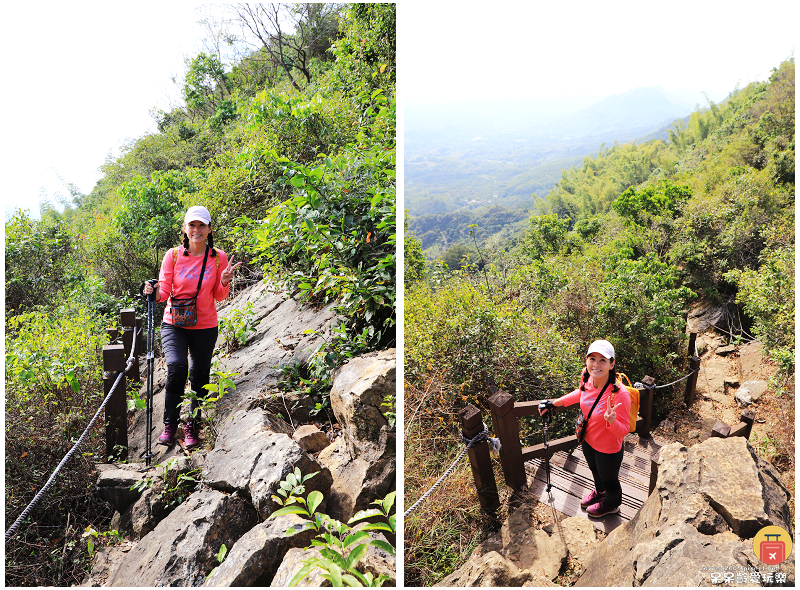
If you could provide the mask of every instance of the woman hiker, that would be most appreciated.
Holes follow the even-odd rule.
[[[158,444],[169,445],[174,443],[187,376],[198,398],[203,398],[208,394],[204,386],[209,383],[212,357],[218,334],[218,322],[215,301],[222,301],[229,295],[229,285],[234,271],[241,263],[231,266],[224,251],[214,248],[211,219],[208,210],[201,206],[191,206],[184,217],[183,229],[184,235],[183,246],[170,249],[163,257],[155,301],[167,301],[161,328],[161,341],[167,364],[167,380],[165,392],[164,429],[158,440]],[[193,399],[191,403],[192,416],[184,427],[184,442],[187,449],[198,446],[200,412],[198,399]],[[148,281],[143,288],[146,295],[154,291],[153,285]],[[188,360],[191,355],[191,368]]]
[[[581,506],[586,509],[589,517],[601,517],[611,513],[618,513],[622,502],[622,491],[619,476],[623,455],[623,438],[629,432],[630,398],[627,390],[617,378],[615,367],[615,353],[612,344],[605,340],[597,340],[590,345],[586,357],[586,367],[582,375],[580,388],[553,401],[544,401],[545,409],[539,409],[540,416],[553,406],[568,406],[579,402],[584,421],[588,418],[582,443],[582,449],[593,476],[595,488],[581,500]]]

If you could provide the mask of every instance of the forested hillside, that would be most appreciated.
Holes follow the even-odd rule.
[[[666,140],[610,145],[564,173],[518,241],[475,241],[469,250],[471,263],[454,272],[429,259],[426,270],[416,235],[406,233],[407,265],[417,269],[418,280],[406,285],[405,308],[406,498],[414,502],[425,490],[431,478],[458,453],[457,411],[470,402],[487,415],[484,374],[521,400],[551,399],[574,389],[588,344],[603,337],[616,348],[619,368],[636,379],[649,374],[662,384],[687,374],[686,312],[693,302],[730,303],[740,314],[742,330],[725,336],[733,343],[756,339],[763,344],[776,375],[769,384],[772,397],[794,424],[795,178],[795,66],[793,58],[774,69],[770,79],[733,92],[725,102],[692,114],[687,125],[675,124]],[[451,506],[451,519],[444,525],[436,508],[419,510],[406,520],[405,572],[407,585],[430,585],[444,576],[479,543],[481,522],[476,501],[465,501],[467,485],[459,482],[428,503]],[[668,388],[655,400],[656,424],[683,401],[681,393]],[[571,414],[555,416],[550,439],[567,435],[575,422]],[[523,445],[541,443],[541,432],[532,422],[521,422]],[[793,428],[779,435],[785,448],[794,448]]]
[[[609,97],[566,116],[553,114],[554,105],[512,104],[492,109],[487,105],[463,106],[463,120],[454,120],[454,114],[433,110],[435,117],[417,108],[406,119],[409,123],[405,132],[405,205],[410,214],[410,228],[421,241],[428,256],[452,261],[469,239],[468,225],[477,224],[479,236],[485,239],[500,231],[495,220],[482,218],[501,206],[516,211],[541,211],[543,199],[562,178],[563,171],[579,165],[590,155],[608,153],[607,145],[636,139],[638,143],[648,143],[655,139],[668,140],[669,134],[686,127],[692,107],[658,87],[634,89]],[[518,226],[506,226],[494,240],[503,242],[510,236],[521,233]]]
[[[306,366],[289,368],[286,377],[325,403],[332,371],[354,356],[395,345],[395,192],[395,4],[278,4],[227,6],[231,30],[210,29],[206,52],[190,57],[180,86],[183,104],[169,111],[154,111],[158,131],[133,139],[103,165],[103,176],[89,194],[76,194],[63,212],[47,207],[39,221],[20,210],[5,225],[5,348],[6,523],[12,524],[74,442],[103,399],[101,349],[121,307],[136,307],[141,316],[140,282],[157,276],[165,250],[180,243],[183,215],[190,205],[204,205],[212,215],[214,245],[246,264],[237,271],[237,289],[264,277],[305,303],[322,306],[334,301],[343,320],[325,347]],[[6,545],[6,585],[48,585],[80,583],[87,556],[87,541],[79,535],[88,526],[105,531],[110,515],[92,493],[91,474],[95,460],[102,461],[103,431],[96,430],[48,498],[27,518],[25,532]],[[246,39],[230,33],[233,29],[251,32]]]

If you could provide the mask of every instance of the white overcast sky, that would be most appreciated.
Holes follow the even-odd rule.
[[[201,27],[195,23],[202,17],[191,2],[5,2],[0,10],[0,37],[4,67],[2,103],[4,113],[2,151],[2,190],[6,216],[16,207],[27,208],[38,217],[40,193],[50,197],[70,195],[63,182],[72,183],[87,194],[100,177],[99,169],[109,153],[119,156],[119,147],[129,138],[135,138],[156,127],[149,112],[152,107],[167,108],[178,101],[179,91],[170,79],[173,75],[182,81],[184,56],[194,56],[200,49]]]
[[[792,54],[800,24],[798,2],[770,0],[744,4],[718,1],[676,0],[665,2],[572,0],[563,2],[414,2],[405,6],[402,16],[400,85],[408,102],[439,102],[475,99],[589,95],[604,97],[638,87],[659,85],[670,91],[688,89],[726,96],[740,81],[742,87],[751,81],[767,79],[772,69]]]
[[[793,52],[799,20],[797,2],[766,0],[749,5],[715,1],[631,2],[421,2],[400,0],[398,11],[398,84],[401,101],[440,102],[476,99],[590,95],[601,97],[641,86],[661,85],[667,89],[705,90],[713,98],[754,80],[762,80]],[[0,11],[0,41],[3,51],[3,94],[2,189],[6,215],[17,206],[38,214],[40,196],[69,196],[61,178],[88,194],[100,176],[98,169],[109,153],[117,155],[123,142],[155,128],[149,112],[152,107],[167,108],[178,101],[178,90],[170,78],[184,74],[184,57],[195,55],[202,48],[197,2],[119,2],[4,3]]]

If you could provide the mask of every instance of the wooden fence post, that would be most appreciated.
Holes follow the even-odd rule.
[[[105,408],[106,430],[106,461],[111,457],[121,460],[127,459],[128,453],[127,418],[126,393],[126,377],[123,373],[118,386]],[[125,370],[126,360],[123,345],[105,345],[103,349],[104,389],[104,396],[108,395],[120,373]]]
[[[499,496],[490,457],[488,442],[484,440],[471,447],[467,452],[470,462],[480,504],[483,511],[495,516],[500,505]],[[480,410],[472,404],[469,404],[458,413],[462,429],[462,436],[469,441],[483,431],[483,423]]]
[[[754,411],[750,409],[745,409],[741,416],[741,421],[746,425],[743,430],[741,436],[744,436],[748,440],[749,440],[752,430],[756,415]]]
[[[717,420],[712,428],[710,436],[713,437],[726,438],[730,435],[731,427],[724,422]]]
[[[658,470],[660,458],[660,450],[651,456],[651,470],[649,484],[649,488],[648,495],[652,494],[656,487],[657,482]]]
[[[691,331],[689,339],[688,350],[687,357],[691,358],[695,356],[695,352],[697,333]]]
[[[497,390],[489,399],[489,404],[492,415],[493,429],[500,439],[501,445],[500,455],[505,481],[512,489],[521,490],[528,484],[522,455],[522,451],[517,420],[514,410],[514,401],[513,396],[502,390]],[[490,392],[496,388],[490,388]]]
[[[690,370],[694,371],[687,380],[687,382],[684,400],[687,407],[691,407],[695,400],[697,380],[699,375],[699,370],[701,362],[700,358],[696,356],[692,356],[690,360]]]
[[[120,315],[120,320],[122,331],[122,341],[126,358],[130,355],[134,346],[133,337],[137,321],[134,308],[122,309]],[[139,363],[135,362],[131,368],[128,375],[133,381],[140,381],[139,370]]]
[[[640,391],[640,399],[639,414],[642,419],[641,424],[637,424],[636,433],[643,438],[651,438],[650,433],[652,429],[652,421],[655,386],[655,379],[650,376],[646,376],[642,379],[642,383],[646,388]]]
[[[741,436],[749,440],[755,418],[755,412],[750,409],[745,409],[741,415],[741,422],[732,427],[719,420],[715,424],[711,431],[710,437],[718,437],[725,438],[737,436]]]

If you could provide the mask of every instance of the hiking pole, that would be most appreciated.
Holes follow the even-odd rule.
[[[154,369],[154,324],[155,288],[157,288],[157,281],[151,279],[150,283],[154,290],[147,297],[148,322],[147,381],[146,406],[146,441],[145,460],[148,467],[153,456],[151,452],[152,438],[153,389]]]
[[[539,409],[546,409],[547,411],[542,415],[544,439],[544,451],[546,474],[546,479],[547,483],[546,490],[549,493],[552,487],[551,483],[550,472],[549,454],[548,451],[549,442],[547,426],[553,406],[552,402],[546,401],[539,404]]]

